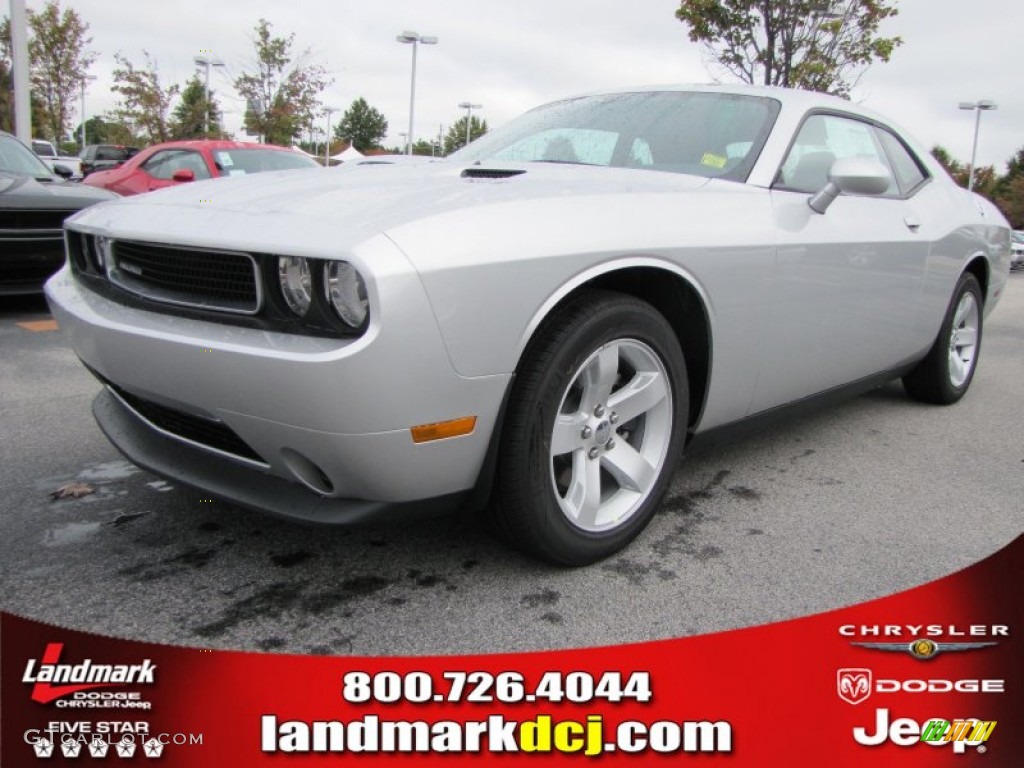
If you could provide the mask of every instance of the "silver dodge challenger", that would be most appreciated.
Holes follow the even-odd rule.
[[[767,421],[790,406],[860,392],[900,376],[911,398],[948,405],[965,395],[977,367],[984,319],[1002,295],[1010,265],[1010,228],[994,206],[957,186],[920,145],[887,120],[846,101],[801,91],[709,86],[645,88],[592,94],[541,106],[440,162],[275,173],[197,183],[90,207],[66,222],[67,264],[45,288],[53,311],[81,360],[105,385],[92,407],[99,425],[116,447],[143,468],[242,506],[307,521],[343,524],[461,507],[482,510],[503,539],[536,557],[569,566],[591,563],[626,547],[654,515],[685,446]]]

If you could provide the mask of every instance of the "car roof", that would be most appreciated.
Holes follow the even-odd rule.
[[[285,151],[293,151],[290,147],[252,142],[242,142],[230,140],[184,140],[165,142],[149,146],[147,150],[162,149],[222,150],[227,149],[265,149]]]
[[[677,84],[649,85],[608,89],[580,94],[572,98],[578,98],[584,96],[609,95],[627,93],[676,91],[683,92],[699,92],[766,97],[779,101],[785,109],[803,112],[812,109],[827,109],[861,115],[870,119],[889,124],[893,122],[886,117],[844,98],[814,91],[776,86],[758,86],[746,84]]]

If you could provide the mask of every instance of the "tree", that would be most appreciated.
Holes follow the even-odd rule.
[[[195,74],[181,91],[180,100],[174,110],[171,132],[174,139],[218,138],[224,134],[221,124],[221,112],[212,94],[209,103],[207,99],[205,83]],[[209,110],[209,131],[207,131],[207,110]]]
[[[13,55],[10,36],[11,34],[9,18],[4,18],[0,23],[0,130],[14,131],[13,77],[12,64]],[[56,139],[51,132],[51,114],[35,89],[30,89],[30,121],[33,127],[33,135],[38,137]],[[30,46],[30,69],[31,71],[31,50]],[[30,70],[30,83],[33,74]]]
[[[147,52],[143,51],[146,62],[145,68],[138,69],[121,53],[115,54],[115,60],[119,66],[113,73],[115,84],[112,89],[123,96],[123,101],[115,112],[116,117],[128,125],[129,129],[149,143],[170,141],[171,133],[168,117],[171,103],[180,90],[177,84],[165,88],[161,86],[156,62]]]
[[[897,14],[896,0],[682,0],[675,16],[689,27],[689,39],[703,45],[711,58],[728,73],[747,83],[795,87],[847,96],[867,66],[876,60],[886,62],[903,40],[899,37],[882,37],[877,34],[882,21]]]
[[[46,123],[38,128],[45,137],[58,142],[66,137],[71,125],[71,114],[89,68],[96,58],[95,54],[86,49],[93,39],[87,36],[89,27],[72,8],[62,12],[58,0],[52,0],[46,4],[41,12],[28,11],[27,16],[31,34],[29,42],[30,74],[33,94],[41,100],[46,109]]]
[[[307,63],[310,54],[307,50],[293,60],[294,34],[284,37],[271,37],[271,24],[265,19],[260,19],[255,29],[256,70],[244,73],[235,80],[235,88],[249,105],[245,115],[245,128],[253,133],[261,135],[267,143],[290,145],[305,127],[309,126],[319,105],[319,95],[331,81],[322,65]]]
[[[466,139],[467,117],[462,117],[450,127],[444,138],[444,154],[448,155],[466,145]],[[488,132],[488,126],[486,120],[473,116],[470,121],[470,141],[474,140]]]
[[[1011,180],[997,196],[996,203],[1014,229],[1024,230],[1024,176],[1018,175]]]
[[[139,147],[147,143],[147,138],[134,133],[131,125],[125,123],[117,113],[108,113],[86,120],[87,144],[98,143],[105,143]]]
[[[360,97],[353,101],[335,128],[334,138],[347,141],[359,152],[365,152],[370,149],[380,149],[382,139],[387,135],[388,122],[382,113],[369,105],[364,98]]]
[[[420,139],[413,143],[412,148],[412,154],[416,155],[433,156],[437,155],[439,148],[436,142],[424,139]]]
[[[1008,173],[1000,177],[993,166],[981,166],[976,169],[973,191],[987,198],[999,207],[1015,229],[1024,228],[1024,149],[1022,149],[1008,162]],[[941,146],[932,147],[931,153],[959,186],[966,188],[969,182],[970,165],[956,160]]]
[[[8,18],[4,18],[0,24],[0,129],[9,132],[13,130],[14,115],[13,92],[13,76],[10,51],[10,26]]]

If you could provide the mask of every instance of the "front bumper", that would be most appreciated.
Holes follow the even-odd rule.
[[[459,491],[440,497],[401,503],[324,496],[286,479],[242,465],[228,458],[211,454],[199,447],[172,438],[156,430],[107,388],[94,399],[93,414],[106,437],[133,463],[170,480],[228,500],[242,507],[306,522],[326,524],[355,524],[366,521],[378,522],[447,512],[456,509],[468,494]]]
[[[105,434],[129,459],[155,473],[250,508],[304,520],[331,523],[359,522],[430,500],[433,507],[450,503],[476,484],[510,374],[465,378],[454,372],[417,275],[410,270],[386,270],[375,286],[380,306],[392,308],[359,339],[323,339],[228,326],[126,307],[82,287],[65,267],[45,286],[55,317],[82,361],[110,386],[97,399],[93,410]],[[235,434],[253,453],[247,456],[189,432],[186,436],[133,406],[139,403]],[[414,445],[409,427],[468,416],[477,416],[475,431],[462,437]]]

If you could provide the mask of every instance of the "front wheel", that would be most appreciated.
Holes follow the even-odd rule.
[[[983,308],[981,287],[973,273],[964,273],[958,282],[937,339],[929,353],[903,380],[906,391],[913,399],[936,404],[951,404],[957,401],[966,393],[974,376],[982,338]]]
[[[546,322],[528,348],[514,386],[502,439],[494,517],[499,533],[514,546],[552,563],[583,566],[608,556],[625,547],[650,521],[667,487],[681,450],[689,404],[685,362],[673,329],[653,306],[632,297],[604,291],[588,291],[573,299]]]

